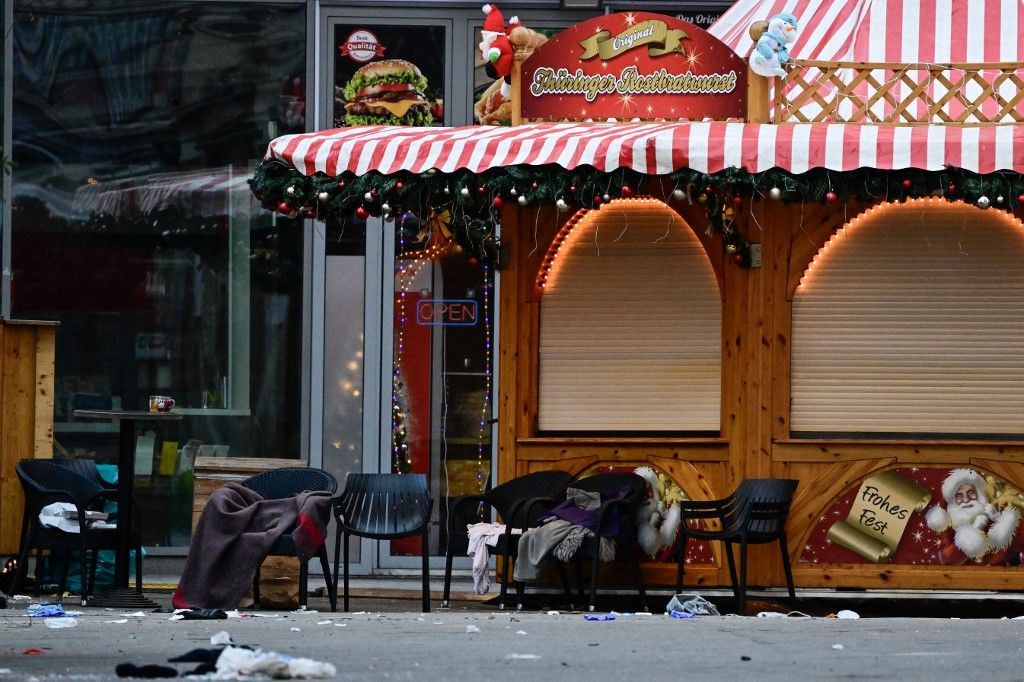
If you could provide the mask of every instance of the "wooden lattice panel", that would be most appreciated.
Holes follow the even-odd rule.
[[[774,123],[838,122],[907,124],[940,123],[968,125],[994,123],[1024,122],[1024,63],[949,64],[847,63],[812,61],[795,61],[790,64],[786,77],[775,81]]]

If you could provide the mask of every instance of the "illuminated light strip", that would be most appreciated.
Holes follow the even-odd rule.
[[[549,272],[561,247],[579,221],[591,211],[585,208],[579,210],[571,217],[566,222],[552,240],[543,259],[535,281],[535,286],[540,289],[543,289],[547,281]]]
[[[552,240],[540,266],[535,282],[535,287],[542,291],[549,282],[556,260],[562,248],[579,222],[593,211],[613,206],[621,208],[623,204],[660,205],[671,211],[671,207],[659,199],[649,196],[639,196],[628,198],[617,198],[603,204],[597,209],[581,209],[569,219]]]
[[[852,219],[832,234],[810,261],[800,279],[797,289],[808,285],[814,268],[830,249],[858,225],[867,220],[883,217],[884,214],[898,209],[893,207],[919,205],[948,207],[950,211],[955,209],[970,208],[977,210],[989,210],[1001,214],[1006,222],[1024,231],[1024,222],[1013,214],[996,208],[990,209],[982,209],[961,200],[951,201],[943,197],[934,197],[930,196],[883,203],[869,208]]]

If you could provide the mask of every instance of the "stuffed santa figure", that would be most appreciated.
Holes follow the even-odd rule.
[[[1019,510],[1011,504],[997,510],[988,500],[985,481],[980,474],[971,468],[952,469],[942,484],[942,494],[946,504],[944,508],[937,505],[928,510],[925,518],[929,527],[940,536],[941,543],[938,558],[942,565],[960,565],[972,562],[989,565],[1019,564],[1022,547],[1016,536],[1020,518]]]
[[[510,92],[511,75],[514,53],[514,48],[508,37],[508,33],[514,28],[520,24],[518,17],[512,17],[506,27],[503,14],[495,5],[485,4],[482,9],[486,16],[481,32],[480,52],[485,62],[485,69],[489,77],[496,79],[503,78],[502,97],[508,97]]]

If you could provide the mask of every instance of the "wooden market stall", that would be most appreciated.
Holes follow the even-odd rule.
[[[922,1],[922,22],[907,21],[897,1],[854,0],[807,8],[782,77],[767,80],[735,64],[753,48],[750,25],[782,11],[784,2],[740,1],[707,33],[675,19],[640,12],[598,17],[569,28],[520,60],[511,81],[522,124],[505,129],[347,129],[274,140],[253,188],[269,208],[364,216],[418,203],[457,216],[469,247],[491,240],[501,271],[498,398],[498,480],[548,468],[584,471],[649,466],[663,476],[662,494],[707,499],[725,496],[745,477],[786,477],[801,481],[786,530],[797,586],[1016,589],[1024,543],[1024,310],[1024,43],[1013,21],[989,22],[975,44],[961,28],[980,18],[1023,14],[1020,3],[954,1],[952,22]],[[724,585],[730,581],[719,546],[698,545],[687,552],[687,584]],[[752,555],[749,583],[784,585],[773,547]],[[643,567],[649,582],[672,585],[676,569],[664,547]]]

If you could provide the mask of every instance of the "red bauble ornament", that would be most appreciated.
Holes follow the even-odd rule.
[[[827,203],[835,203],[838,199],[838,195],[833,191],[828,191],[825,195],[825,199]]]
[[[537,182],[533,182],[531,186],[533,190],[534,189],[535,190],[539,188],[539,184]]]
[[[404,183],[400,181],[397,181],[395,185],[395,189],[399,191],[401,191],[404,187]]]
[[[709,185],[704,188],[704,192],[707,194],[712,194],[713,192],[713,187]]]
[[[733,201],[734,205],[738,206],[742,204],[743,200],[742,196],[737,195],[733,197]]]
[[[287,202],[282,202],[278,204],[277,210],[281,213],[288,213],[292,210]]]
[[[956,193],[957,189],[955,184],[951,183],[950,183],[947,188],[946,193],[951,195]]]
[[[477,258],[472,256],[467,259],[467,261],[469,264],[474,266],[478,264],[479,262]]]
[[[378,190],[375,188],[371,188],[370,192],[371,196],[376,197],[378,193]]]
[[[594,205],[597,206],[602,204],[603,202],[602,197],[599,195],[595,195],[594,198]]]
[[[905,179],[902,181],[902,185],[904,189],[909,190],[912,186],[913,182],[909,179]]]
[[[355,215],[359,218],[365,220],[369,216],[369,212],[367,210],[364,206],[358,206],[355,211]]]
[[[621,196],[627,198],[633,196],[633,191],[629,185],[623,185],[621,189]]]
[[[742,253],[737,253],[733,255],[733,260],[736,264],[740,264],[744,261],[744,257]]]
[[[317,212],[314,210],[312,210],[308,212],[306,217],[309,219],[316,219],[317,217]]]
[[[492,201],[492,205],[494,208],[499,209],[503,207],[504,201],[501,196],[495,196]]]
[[[485,194],[486,192],[486,188],[483,186],[479,186],[478,189],[478,193],[481,194]]]
[[[338,183],[338,187],[340,188],[344,188],[346,185],[346,181],[342,180],[341,179]]]
[[[571,193],[575,193],[577,191],[577,187],[575,185],[571,185],[569,188],[569,190]]]
[[[1024,206],[1024,194],[1020,194],[1022,195],[1019,195],[1017,200],[1019,205]]]

